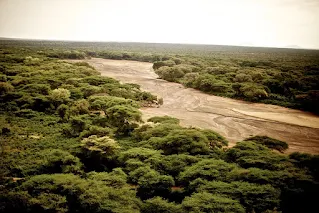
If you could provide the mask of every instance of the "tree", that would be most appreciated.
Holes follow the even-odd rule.
[[[56,105],[58,105],[62,103],[68,102],[71,94],[69,90],[62,88],[57,88],[59,89],[55,89],[51,91],[50,98]]]
[[[209,193],[205,192],[200,192],[202,193],[197,193],[193,194],[189,197],[186,197],[181,204],[183,209],[185,212],[198,213],[206,212],[205,213],[215,212],[236,213],[244,213],[245,209],[240,204],[237,200],[233,200],[229,198],[217,195],[213,195]]]
[[[130,106],[135,108],[139,107],[139,104],[135,101],[131,99],[127,99],[119,97],[111,96],[91,96],[89,99],[90,107],[91,109],[96,110],[103,110],[106,114],[107,109],[108,109],[115,106]]]
[[[197,163],[190,166],[185,169],[185,171],[181,172],[179,176],[179,180],[183,185],[187,186],[192,181],[198,178],[199,178],[210,181],[217,180],[221,180],[219,181],[225,180],[228,175],[229,174],[237,167],[235,164],[231,164],[224,161],[222,160],[209,159],[205,160],[202,160]]]
[[[239,96],[242,96],[248,99],[249,100],[256,100],[263,99],[268,97],[268,93],[266,92],[264,88],[258,85],[250,83],[241,84],[241,85],[239,89],[239,93],[240,92]]]
[[[226,150],[226,161],[231,162],[238,163],[241,167],[246,168],[254,167],[263,169],[276,170],[282,170],[288,167],[291,167],[292,165],[288,160],[286,156],[279,155],[273,152],[268,148],[264,145],[258,144],[252,141],[245,141],[243,142],[238,142],[235,146],[230,149]]]
[[[177,154],[179,155],[173,154],[175,155],[160,156],[160,163],[157,169],[158,170],[162,169],[163,171],[162,173],[168,174],[174,177],[178,177],[179,173],[184,171],[187,167],[192,165],[200,161],[200,158],[193,156],[185,154]]]
[[[265,136],[253,136],[255,137],[251,137],[244,140],[247,141],[251,141],[256,143],[261,144],[271,149],[274,149],[280,152],[283,152],[288,149],[288,144],[285,142],[272,138]]]
[[[233,182],[229,183],[217,181],[213,181],[209,182],[207,181],[195,190],[198,192],[203,192],[203,191],[214,194],[227,197],[232,199],[237,200],[245,207],[248,212],[263,212],[267,210],[271,210],[280,207],[280,190],[275,188],[270,185],[263,185],[255,184],[244,182]]]
[[[234,82],[241,82],[239,83],[246,82],[252,82],[252,78],[251,75],[246,74],[242,73],[240,73],[236,75],[234,79]]]
[[[52,150],[45,150],[41,152],[40,151],[40,155],[43,160],[44,161],[37,162],[36,164],[38,168],[37,169],[36,174],[53,173],[73,173],[78,174],[82,172],[82,164],[78,158],[70,154],[69,152],[58,149],[54,149]]]
[[[199,131],[192,129],[183,129],[181,130],[175,130],[171,131],[168,135],[162,138],[154,138],[149,139],[148,143],[154,147],[154,148],[163,150],[164,154],[168,155],[173,154],[177,154],[188,153],[192,155],[199,154],[206,154],[209,152],[208,139]]]
[[[58,114],[62,121],[64,121],[68,120],[70,115],[69,114],[69,107],[67,105],[63,104],[61,104],[57,109]]]
[[[70,108],[70,113],[73,115],[77,115],[86,114],[90,111],[89,110],[90,105],[88,101],[84,99],[80,99],[82,100],[78,100],[74,102]]]
[[[105,185],[103,181],[88,179],[82,179],[78,176],[70,174],[56,174],[52,175],[45,175],[33,176],[22,184],[18,189],[20,191],[11,194],[11,198],[15,199],[19,203],[25,203],[28,208],[29,212],[44,212],[48,211],[53,212],[122,212],[127,213],[131,212],[135,213],[139,212],[140,201],[136,197],[135,192],[126,185],[126,186],[118,188],[113,188]],[[13,210],[13,212],[20,212],[26,209],[20,209],[21,205],[17,205]],[[5,205],[3,209],[7,209]]]
[[[63,130],[64,134],[69,137],[78,137],[81,133],[82,132],[86,129],[87,129],[88,124],[89,120],[86,114],[81,116],[77,116],[71,117],[70,121],[70,126],[64,129]],[[62,107],[61,111],[63,109]]]
[[[125,187],[127,184],[127,176],[123,171],[121,168],[116,168],[111,172],[110,173],[104,172],[90,172],[86,174],[87,179],[99,181],[102,181],[105,185],[110,187],[117,188]]]
[[[179,119],[168,116],[154,116],[156,117],[152,117],[147,120],[148,122],[159,123],[166,123],[179,124],[180,120],[179,122]]]
[[[173,203],[169,202],[166,200],[160,197],[155,197],[144,201],[144,203],[141,210],[142,213],[181,213],[183,212],[180,205]]]
[[[8,93],[9,92],[13,91],[14,89],[14,88],[10,83],[6,82],[0,82],[0,95],[3,95]]]
[[[86,155],[89,158],[97,158],[101,159],[104,158],[108,158],[115,155],[116,153],[120,148],[120,147],[116,141],[107,136],[101,137],[99,137],[95,135],[92,135],[87,138],[82,139],[81,144],[80,146],[82,150]]]
[[[133,131],[138,125],[135,123],[143,121],[142,120],[141,116],[141,112],[137,109],[131,106],[119,105],[115,105],[115,106],[108,108],[105,112],[110,124],[116,127],[117,127],[117,133],[126,135]]]
[[[156,70],[156,74],[158,74],[160,78],[161,78],[168,81],[176,81],[180,78],[181,78],[186,74],[179,68],[165,66],[163,66]]]
[[[143,200],[148,199],[155,196],[167,197],[170,193],[171,191],[171,187],[175,184],[174,180],[171,176],[165,175],[161,175],[156,171],[147,166],[143,167],[140,167],[133,171],[129,174],[131,182],[139,184],[138,185],[137,192],[137,196],[138,196]]]

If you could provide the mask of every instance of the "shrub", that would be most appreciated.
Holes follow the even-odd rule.
[[[19,187],[21,191],[20,194],[11,194],[11,197],[18,201],[27,203],[28,206],[31,212],[42,212],[46,210],[54,212],[87,212],[88,210],[92,212],[139,212],[139,207],[140,203],[135,196],[135,192],[129,189],[128,187],[114,188],[106,186],[103,181],[81,179],[80,177],[69,174],[56,174],[54,175],[45,175],[33,176]],[[15,212],[20,209],[14,208]]]
[[[280,190],[276,189],[270,185],[261,185],[244,182],[233,182],[229,183],[216,181],[207,182],[195,190],[198,192],[206,192],[221,196],[224,196],[232,199],[237,200],[245,207],[247,212],[263,212],[267,210],[271,210],[279,207],[280,201]]]
[[[279,151],[282,152],[288,149],[288,144],[285,142],[275,139],[265,136],[253,136],[255,137],[251,137],[244,140],[247,141],[252,141],[256,143],[261,144],[271,149],[274,149]]]
[[[160,197],[155,197],[144,201],[144,203],[141,210],[142,213],[181,213],[183,212],[179,204],[171,203],[164,199]]]
[[[9,92],[13,91],[14,89],[14,88],[10,83],[4,82],[0,82],[0,95],[4,95],[8,93]]]
[[[50,91],[51,90],[49,85],[45,84],[28,84],[26,85],[22,88],[25,92],[26,92],[34,94],[36,94],[49,95]]]
[[[209,159],[205,160],[202,160],[195,164],[186,168],[184,172],[180,173],[179,180],[183,185],[187,186],[192,181],[198,178],[199,178],[210,181],[217,180],[224,180],[231,171],[237,167],[235,164],[231,164],[224,161],[222,160]]]
[[[71,173],[78,174],[82,173],[82,164],[78,158],[70,154],[69,152],[58,149],[48,149],[42,151],[37,154],[38,156],[38,160],[36,160],[33,164],[29,165],[25,168],[24,169],[23,173],[26,175],[53,174],[54,173]]]
[[[227,150],[225,158],[229,162],[233,162],[237,163],[242,167],[246,168],[253,167],[264,169],[275,170],[281,170],[291,166],[286,156],[279,155],[273,152],[265,146],[261,145],[262,144],[257,144],[252,141],[245,141],[243,142],[239,142],[232,148]]]
[[[62,88],[57,88],[59,89],[55,89],[51,91],[50,98],[53,102],[57,104],[64,103],[68,101],[69,101],[69,99],[71,95],[70,91],[66,89]]]
[[[163,116],[161,117],[157,116],[155,117],[150,118],[146,121],[156,123],[164,123],[179,124],[179,120],[176,118],[175,118],[168,116]]]
[[[74,102],[70,108],[70,114],[73,115],[77,115],[86,114],[90,111],[89,110],[90,105],[88,101],[84,99],[80,99],[82,100],[78,100]]]
[[[207,154],[209,151],[208,140],[200,131],[188,129],[184,129],[186,130],[173,130],[166,136],[162,138],[153,138],[149,139],[148,143],[154,147],[155,149],[159,149],[162,150],[165,155],[176,154],[180,154],[185,153],[193,155],[200,154]]]
[[[187,212],[194,212],[198,213],[203,212],[207,213],[212,212],[239,213],[244,213],[245,209],[240,204],[237,200],[233,200],[229,198],[220,196],[221,195],[213,195],[209,193],[205,192],[200,192],[202,193],[197,193],[193,194],[189,197],[186,197],[181,204],[184,211]]]

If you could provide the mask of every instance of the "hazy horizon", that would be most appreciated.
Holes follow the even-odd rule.
[[[176,1],[116,0],[90,0],[58,0],[54,1],[48,0],[0,0],[0,37],[13,38],[51,40],[82,41],[127,42],[168,43],[224,45],[247,46],[276,47],[297,47],[311,49],[319,49],[319,0],[262,0],[258,1],[248,0],[239,1],[233,0],[218,0]]]

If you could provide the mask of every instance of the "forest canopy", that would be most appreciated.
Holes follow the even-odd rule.
[[[261,53],[247,59],[250,50],[245,50],[240,58],[236,53],[228,54],[224,52],[205,54],[195,47],[190,51],[173,46],[170,54],[154,44],[155,51],[147,46],[127,44],[126,51],[120,51],[122,44],[111,44],[103,49],[98,44],[72,43],[39,43],[31,41],[0,41],[0,148],[1,153],[0,176],[0,212],[162,212],[261,212],[311,212],[317,208],[316,200],[319,189],[319,156],[302,153],[282,154],[288,147],[287,143],[263,136],[250,137],[230,148],[227,140],[214,131],[181,126],[178,119],[166,116],[150,118],[147,122],[143,121],[139,107],[146,103],[158,100],[156,96],[140,90],[138,85],[121,83],[114,79],[102,76],[92,67],[85,62],[69,63],[61,59],[77,59],[95,57],[149,61],[154,62],[154,69],[163,77],[211,93],[265,102],[277,101],[281,105],[309,109],[306,104],[316,105],[317,67],[311,52],[309,58],[289,51],[282,62],[270,53],[269,58],[260,59]],[[310,102],[297,101],[300,95]],[[298,82],[289,81],[296,78]]]

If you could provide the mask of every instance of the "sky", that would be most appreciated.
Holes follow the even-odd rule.
[[[267,46],[276,47],[298,46],[304,48],[319,49],[319,0],[0,0],[0,37],[60,40],[93,41],[115,41],[169,43],[184,43],[230,45]]]

